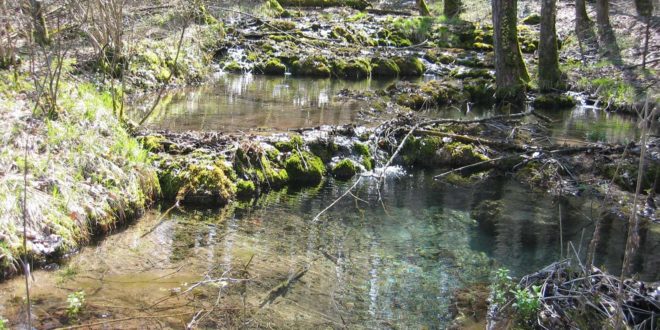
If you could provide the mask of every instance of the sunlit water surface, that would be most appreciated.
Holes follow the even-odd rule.
[[[36,271],[32,295],[38,328],[52,328],[66,322],[67,295],[80,290],[85,292],[86,306],[78,319],[88,322],[127,318],[111,327],[163,327],[180,328],[202,310],[206,315],[197,325],[201,327],[296,328],[444,328],[450,318],[452,295],[456,289],[488,280],[489,274],[498,267],[507,267],[516,275],[531,272],[561,257],[560,243],[572,242],[577,253],[583,258],[594,228],[590,218],[598,213],[598,205],[587,201],[555,202],[510,180],[492,179],[475,186],[459,187],[433,181],[430,173],[420,173],[387,180],[379,200],[374,179],[363,177],[353,196],[345,198],[314,221],[314,216],[343,193],[350,183],[327,182],[316,188],[275,192],[250,203],[242,203],[221,209],[187,209],[166,214],[154,211],[132,226],[82,251],[58,271]],[[624,228],[621,220],[605,220],[596,255],[597,264],[616,272],[620,265]],[[21,278],[2,284],[0,311],[14,325],[19,323],[24,293]],[[644,249],[635,266],[645,280],[658,280],[658,256]],[[646,246],[659,246],[659,233],[645,231],[641,234]],[[305,273],[279,294],[269,297],[285,280],[300,272]],[[493,213],[488,221],[476,215],[485,211]],[[560,241],[560,209],[563,237]],[[220,277],[233,278],[220,281],[209,281]],[[193,285],[205,279],[210,282],[197,286]],[[152,317],[130,319],[136,315]]]
[[[95,323],[97,328],[181,328],[191,325],[198,327],[306,329],[311,328],[445,328],[451,317],[452,296],[455,290],[486,281],[493,270],[505,266],[516,276],[530,272],[570,254],[583,258],[593,235],[594,219],[600,218],[600,202],[578,199],[554,201],[507,178],[491,179],[473,186],[457,186],[434,181],[430,172],[416,172],[387,180],[379,195],[373,178],[363,176],[353,195],[348,195],[315,221],[313,217],[340,196],[351,184],[330,180],[315,188],[273,192],[249,203],[240,203],[221,209],[186,209],[165,213],[154,210],[131,226],[83,250],[58,270],[35,272],[31,291],[37,328],[52,328],[76,322]],[[209,85],[181,90],[165,95],[163,106],[157,109],[147,122],[150,127],[177,130],[280,130],[325,124],[374,123],[372,104],[358,99],[337,97],[343,88],[371,92],[386,87],[389,82],[369,81],[354,82],[274,77],[223,75]],[[586,105],[570,110],[543,113],[557,121],[550,127],[550,138],[562,143],[625,142],[637,138],[634,118],[610,115]],[[624,222],[606,216],[596,249],[596,264],[616,274],[621,262],[625,231]],[[24,282],[17,278],[0,285],[0,312],[14,329],[24,327]],[[641,231],[642,247],[633,267],[644,280],[659,280],[660,259],[653,253],[660,245],[660,235],[652,227]],[[424,116],[477,118],[497,114],[491,109],[464,106],[420,112]],[[78,315],[67,314],[67,295],[84,290],[85,306]],[[574,249],[565,249],[570,241]]]

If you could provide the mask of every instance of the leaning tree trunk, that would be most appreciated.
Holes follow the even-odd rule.
[[[613,29],[610,23],[609,12],[609,0],[596,0],[596,11],[599,43],[602,54],[615,62],[620,62],[620,53]]]
[[[493,0],[492,5],[495,54],[496,84],[496,96],[499,101],[522,101],[524,98],[529,77],[518,41],[517,32],[517,0]]]
[[[540,35],[540,41],[538,50],[539,58],[539,62],[538,66],[539,78],[538,84],[541,92],[547,92],[565,89],[564,78],[559,68],[558,47],[556,31],[556,0],[542,0],[541,12]]]
[[[431,16],[430,10],[429,9],[425,1],[426,0],[417,0],[417,3],[420,15],[423,16]]]
[[[33,36],[35,41],[40,45],[44,45],[48,44],[50,40],[46,22],[44,13],[44,9],[42,4],[42,0],[29,0],[27,4],[30,15],[32,19],[33,29]]]
[[[445,0],[444,3],[443,13],[446,18],[455,18],[459,16],[462,11],[461,5],[461,1],[459,0]]]
[[[576,0],[576,9],[575,14],[576,18],[575,23],[575,30],[578,40],[580,44],[593,49],[597,48],[597,42],[595,34],[593,28],[593,23],[590,19],[587,13],[586,6],[586,0]]]

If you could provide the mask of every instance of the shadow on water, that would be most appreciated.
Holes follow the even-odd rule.
[[[564,242],[573,242],[582,258],[592,234],[597,205],[588,200],[555,201],[534,193],[512,180],[500,177],[474,186],[459,187],[431,180],[432,173],[418,172],[412,175],[389,179],[382,190],[383,203],[379,202],[374,180],[365,178],[355,193],[356,197],[344,199],[314,222],[312,217],[342,194],[351,183],[328,181],[316,188],[274,192],[252,202],[235,204],[221,209],[188,209],[168,215],[165,222],[145,237],[140,237],[158,222],[159,213],[155,212],[126,230],[82,251],[60,270],[35,272],[35,310],[42,329],[57,326],[65,319],[66,295],[78,290],[85,290],[88,307],[80,318],[89,322],[147,313],[164,316],[158,319],[129,319],[121,327],[181,327],[181,319],[189,321],[195,312],[217,306],[198,326],[202,327],[235,326],[286,328],[340,327],[359,328],[444,328],[449,320],[452,294],[456,289],[487,281],[491,271],[499,267],[509,267],[516,276],[533,271],[559,258],[559,212],[561,204]],[[603,243],[597,248],[596,263],[614,272],[619,269],[625,229],[621,220],[611,219],[605,222],[601,235]],[[0,313],[16,324],[20,314],[22,290],[21,280],[2,284]],[[658,281],[658,256],[644,246],[636,265],[642,279]],[[659,232],[642,231],[642,241],[649,247],[657,247],[660,240]],[[222,277],[233,277],[198,286],[192,283]],[[185,313],[183,317],[166,316]]]

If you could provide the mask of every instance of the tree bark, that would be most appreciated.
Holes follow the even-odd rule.
[[[496,98],[500,101],[520,101],[524,100],[527,84],[529,81],[529,75],[522,57],[522,53],[518,42],[517,29],[517,0],[493,0],[492,3],[495,56],[496,82]]]
[[[419,12],[421,16],[431,16],[430,10],[429,9],[425,1],[426,0],[417,0],[418,8],[419,8]]]
[[[635,4],[638,15],[644,18],[645,24],[646,24],[645,37],[642,55],[642,68],[645,69],[646,67],[648,51],[649,42],[650,34],[650,20],[653,13],[653,2],[650,0],[635,0]]]
[[[444,3],[443,13],[446,18],[455,18],[459,16],[462,11],[461,5],[461,1],[459,0],[445,0]]]
[[[28,5],[29,12],[32,19],[33,29],[33,36],[36,42],[40,45],[47,45],[50,41],[49,35],[45,18],[44,11],[41,0],[29,0]]]
[[[576,0],[576,10],[575,14],[576,18],[576,27],[575,25],[576,34],[581,44],[586,46],[590,48],[597,49],[597,44],[596,37],[593,28],[593,23],[588,16],[586,9],[586,0]]]
[[[609,0],[597,0],[596,3],[597,24],[598,30],[598,36],[601,53],[616,63],[620,61],[620,52],[613,29],[610,23],[609,12]]]
[[[542,0],[541,12],[540,35],[540,40],[538,52],[539,56],[539,87],[542,92],[547,92],[561,90],[565,89],[565,80],[559,66],[558,45],[556,31],[556,0]]]

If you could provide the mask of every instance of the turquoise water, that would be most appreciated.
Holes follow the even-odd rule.
[[[576,252],[583,257],[593,232],[591,216],[598,213],[598,205],[587,201],[553,201],[505,178],[494,178],[473,186],[456,186],[431,180],[432,173],[419,172],[387,180],[380,195],[375,188],[375,178],[363,177],[353,192],[315,220],[314,216],[337,198],[352,184],[328,181],[316,188],[275,192],[256,200],[219,209],[185,209],[166,214],[154,212],[127,229],[83,250],[64,268],[51,272],[35,272],[35,311],[43,329],[63,321],[67,295],[76,290],[85,290],[88,307],[80,318],[89,322],[143,315],[164,315],[157,319],[130,319],[120,323],[122,327],[180,327],[179,319],[165,315],[188,313],[183,319],[190,322],[197,311],[203,310],[205,315],[198,327],[299,328],[331,327],[368,328],[444,328],[452,317],[450,310],[454,290],[487,281],[494,268],[507,267],[516,275],[528,273],[560,258],[559,243],[574,243]],[[607,238],[597,248],[596,263],[614,272],[620,267],[624,227],[619,220],[608,221],[601,235]],[[18,323],[21,303],[22,282],[18,279],[3,284],[0,313]],[[642,252],[636,266],[643,279],[658,280],[658,257],[651,252]],[[658,233],[642,232],[642,241],[650,247],[659,242]],[[301,272],[303,276],[288,283],[282,293],[278,291],[286,281]],[[561,208],[563,235],[560,242],[559,213]]]

